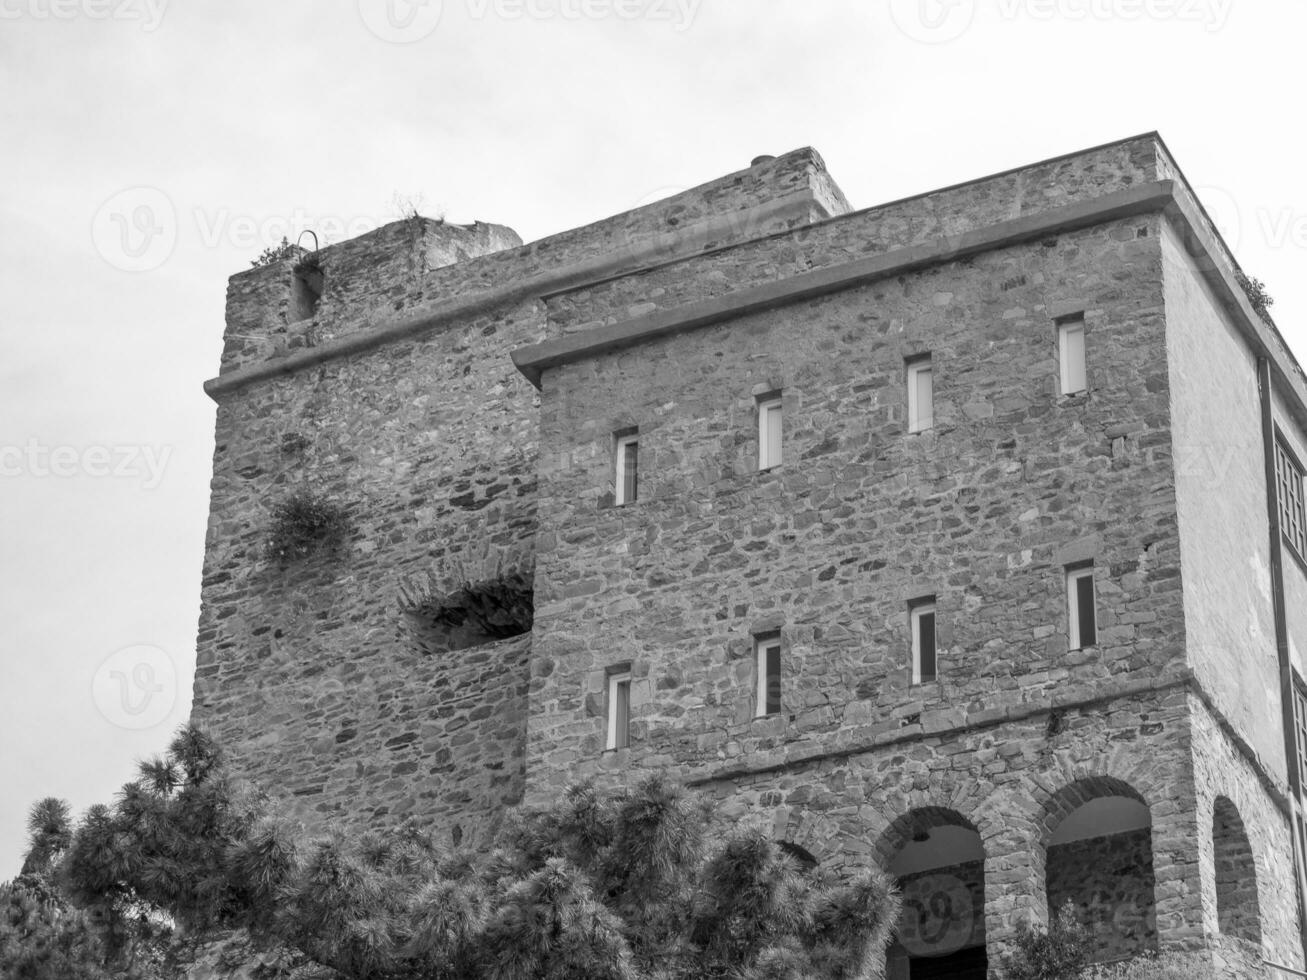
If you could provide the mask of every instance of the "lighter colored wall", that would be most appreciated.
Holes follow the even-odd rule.
[[[1168,223],[1164,223],[1163,249],[1176,499],[1179,519],[1187,656],[1196,675],[1220,710],[1281,780],[1286,773],[1271,590],[1263,445],[1255,358],[1193,265]]]

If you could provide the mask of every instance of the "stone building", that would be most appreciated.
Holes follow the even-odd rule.
[[[1277,330],[1250,305],[1237,266],[1157,134],[1148,134],[865,210],[852,211],[813,150],[792,151],[650,205],[524,246],[509,228],[412,220],[231,277],[222,370],[206,387],[219,405],[193,716],[220,735],[245,772],[288,793],[307,819],[364,824],[422,816],[456,842],[484,842],[506,806],[546,801],[577,777],[616,782],[656,767],[717,798],[724,817],[760,820],[797,856],[843,872],[876,861],[900,878],[907,906],[889,963],[892,977],[984,977],[1017,924],[1070,900],[1092,926],[1100,960],[1169,945],[1203,946],[1234,976],[1265,976],[1262,960],[1303,968],[1300,916],[1307,586],[1303,464],[1307,459],[1307,381]],[[293,500],[340,511],[344,540],[277,561],[267,541]]]

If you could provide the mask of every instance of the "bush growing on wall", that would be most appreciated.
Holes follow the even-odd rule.
[[[309,491],[300,490],[274,507],[266,552],[270,559],[284,565],[324,552],[334,552],[341,547],[352,529],[348,516],[343,508]]]

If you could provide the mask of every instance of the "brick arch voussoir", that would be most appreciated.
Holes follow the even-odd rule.
[[[1079,807],[1096,799],[1119,796],[1133,799],[1152,810],[1152,804],[1145,794],[1131,781],[1118,774],[1101,772],[1082,772],[1052,791],[1044,788],[1035,796],[1038,807],[1040,836],[1038,843],[1042,851],[1046,850],[1053,835],[1060,823]]]

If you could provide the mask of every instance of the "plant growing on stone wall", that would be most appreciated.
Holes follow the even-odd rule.
[[[284,236],[278,245],[265,248],[257,258],[251,261],[251,268],[258,268],[275,264],[295,255],[300,251],[299,247],[292,243]]]
[[[1011,952],[1004,954],[1001,959],[1001,974],[1004,980],[1078,980],[1087,963],[1089,954],[1089,938],[1087,930],[1080,922],[1073,904],[1068,900],[1057,912],[1047,930],[1023,922],[1018,925]]]
[[[316,554],[335,552],[341,547],[351,532],[352,526],[344,508],[310,491],[301,490],[276,505],[273,511],[267,544],[267,554],[270,559],[284,565],[311,557]]]
[[[1254,277],[1249,276],[1241,270],[1236,270],[1236,277],[1248,298],[1255,312],[1265,321],[1270,322],[1269,308],[1274,301],[1267,292],[1263,283]]]

